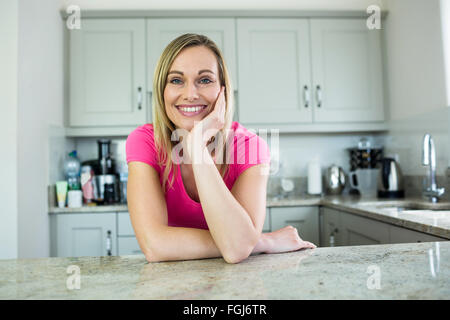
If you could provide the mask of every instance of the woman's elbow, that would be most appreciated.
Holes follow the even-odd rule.
[[[228,263],[231,264],[236,264],[241,262],[249,257],[251,253],[253,248],[249,248],[248,250],[245,250],[241,248],[240,250],[236,250],[235,252],[228,253],[223,255],[224,260]]]

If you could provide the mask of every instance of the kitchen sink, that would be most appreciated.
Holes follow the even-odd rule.
[[[359,204],[366,207],[372,207],[381,210],[385,210],[397,212],[417,212],[436,211],[443,212],[447,211],[450,212],[450,203],[448,202],[437,203],[433,203],[418,201],[388,201],[384,202],[363,202]]]

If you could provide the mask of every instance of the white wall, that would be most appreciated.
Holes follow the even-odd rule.
[[[386,89],[390,123],[390,132],[386,139],[387,149],[398,153],[400,157],[400,164],[404,172],[409,175],[426,175],[426,170],[421,164],[422,139],[425,133],[429,133],[434,137],[437,154],[437,174],[443,175],[449,162],[449,110],[446,106],[446,97],[444,67],[439,0],[396,0],[386,2],[386,8],[389,12],[383,28],[385,33],[386,46],[385,59]]]
[[[129,9],[133,10],[142,9],[157,9],[162,10],[167,9],[171,10],[190,9],[251,9],[255,10],[274,9],[279,10],[283,9],[310,10],[365,10],[370,5],[378,5],[383,8],[383,0],[238,0],[216,1],[194,0],[149,1],[147,0],[98,0],[94,1],[90,0],[64,0],[64,8],[68,5],[74,4],[80,6],[81,10],[86,9],[98,10],[111,9]]]
[[[1,181],[0,186],[0,259],[17,258],[18,250],[18,234],[17,225],[18,213],[17,174],[18,170],[17,159],[17,116],[18,112],[17,99],[17,51],[18,15],[18,6],[16,0],[1,0],[0,5],[0,107],[0,177]]]
[[[19,5],[18,64],[18,136],[17,140],[18,154],[18,196],[19,200],[18,209],[18,254],[20,258],[42,257],[49,256],[49,228],[47,194],[47,187],[49,179],[49,146],[49,134],[58,134],[57,128],[63,128],[64,85],[63,36],[64,24],[59,13],[60,1],[50,0],[37,1],[27,0],[20,0]]]

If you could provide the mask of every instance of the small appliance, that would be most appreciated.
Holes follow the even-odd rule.
[[[396,199],[405,197],[403,176],[401,169],[397,162],[392,158],[387,157],[380,160],[381,165],[379,173],[377,185],[378,189],[378,198],[392,198]]]
[[[342,168],[334,164],[327,169],[327,171],[325,177],[325,182],[326,190],[327,194],[333,195],[337,195],[341,194],[346,184],[346,176]]]

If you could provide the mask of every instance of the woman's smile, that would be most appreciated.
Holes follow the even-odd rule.
[[[189,105],[183,104],[185,105],[177,105],[176,107],[179,112],[184,116],[189,117],[191,117],[202,114],[206,109],[207,107],[207,105]]]

